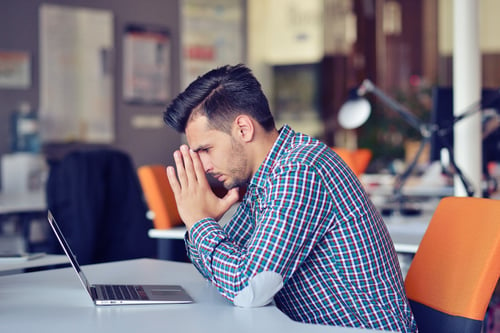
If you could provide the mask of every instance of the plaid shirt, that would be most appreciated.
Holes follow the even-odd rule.
[[[268,271],[278,273],[283,280],[283,287],[273,296],[276,306],[294,320],[309,323],[382,329],[404,332],[416,332],[416,325],[405,295],[402,277],[394,247],[383,220],[371,203],[358,179],[336,154],[327,146],[315,139],[295,132],[286,125],[280,130],[279,137],[263,163],[251,180],[241,204],[229,223],[222,229],[215,220],[208,218],[197,222],[190,231],[190,239],[186,238],[188,254],[198,270],[215,285],[223,296],[233,301],[257,274]]]

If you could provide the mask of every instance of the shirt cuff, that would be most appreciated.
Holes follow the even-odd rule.
[[[198,260],[198,256],[196,248],[195,248],[193,243],[190,240],[189,231],[186,231],[184,238],[185,247],[187,255],[192,261],[194,260]]]
[[[189,239],[188,244],[192,244],[198,250],[199,254],[203,253],[210,256],[216,246],[226,238],[222,228],[219,223],[212,218],[205,218],[195,223],[191,229],[189,233]]]

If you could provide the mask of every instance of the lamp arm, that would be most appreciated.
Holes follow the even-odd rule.
[[[489,107],[495,103],[500,97],[500,90],[496,90],[495,95],[491,98],[485,101],[481,100],[470,105],[464,112],[457,116],[454,116],[452,123],[448,127],[441,129],[436,129],[436,133],[438,138],[445,149],[447,150],[450,157],[450,162],[452,165],[456,174],[457,174],[463,185],[466,191],[468,196],[473,196],[475,191],[474,187],[463,173],[456,163],[454,157],[453,149],[449,142],[446,139],[446,135],[454,129],[454,125],[458,122],[465,118],[483,110]]]
[[[450,158],[450,162],[463,185],[466,191],[468,196],[473,196],[475,191],[473,186],[456,163],[454,158],[453,149],[447,141],[445,137],[454,127],[457,122],[493,104],[500,96],[500,90],[497,90],[497,94],[486,103],[478,102],[472,105],[464,112],[458,116],[454,116],[453,120],[449,126],[442,128],[437,124],[428,124],[422,122],[406,108],[380,90],[370,80],[365,79],[357,90],[357,96],[363,96],[368,92],[372,93],[384,102],[388,106],[399,114],[403,119],[420,132],[423,138],[417,153],[412,160],[404,172],[397,178],[394,190],[395,197],[401,200],[402,196],[402,188],[416,165],[426,143],[430,141],[431,136],[435,133],[443,146],[448,151]]]
[[[489,107],[495,103],[500,97],[500,90],[496,90],[496,92],[494,96],[484,102],[482,99],[472,104],[468,107],[460,115],[454,116],[452,120],[446,127],[442,128],[438,128],[437,124],[433,124],[437,128],[434,130],[439,136],[443,137],[447,134],[453,131],[455,124],[465,118],[483,110]],[[499,112],[499,110],[496,111]]]
[[[382,91],[378,88],[369,80],[365,79],[359,88],[357,92],[359,96],[364,96],[368,92],[372,93],[384,102],[384,103],[395,111],[413,127],[421,132],[427,129],[425,125],[414,115],[403,106],[393,99],[388,96]]]
[[[469,106],[464,112],[457,116],[454,116],[452,125],[450,126],[452,127],[459,121],[467,117],[483,110],[489,107],[495,103],[500,97],[500,90],[496,90],[494,96],[484,102],[482,99]]]
[[[425,146],[429,142],[431,137],[427,136],[422,139],[416,154],[414,156],[411,161],[406,168],[400,175],[396,177],[394,186],[393,193],[395,197],[398,201],[402,201],[403,196],[402,189],[411,174],[413,170],[417,165],[419,159],[424,150]]]
[[[456,163],[454,156],[453,149],[450,143],[447,141],[445,136],[438,132],[438,138],[443,146],[447,151],[449,155],[450,162],[454,170],[454,171],[458,176],[463,185],[465,190],[466,190],[468,196],[471,197],[474,195],[475,191],[474,187],[463,173]]]

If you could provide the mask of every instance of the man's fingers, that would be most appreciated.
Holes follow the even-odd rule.
[[[167,178],[168,178],[171,188],[175,196],[177,197],[181,190],[181,187],[178,180],[176,175],[175,168],[171,166],[168,166],[166,169]]]
[[[187,179],[188,182],[196,182],[197,178],[193,163],[192,157],[190,153],[190,149],[185,145],[182,145],[180,148],[183,160],[185,172]]]
[[[207,185],[208,183],[207,179],[206,178],[205,171],[203,167],[203,165],[198,154],[192,150],[190,150],[190,154],[194,169],[194,170],[198,183],[202,185]]]
[[[180,184],[180,187],[186,187],[188,182],[184,166],[184,162],[180,151],[175,151],[173,155],[176,166],[177,173],[177,177]]]

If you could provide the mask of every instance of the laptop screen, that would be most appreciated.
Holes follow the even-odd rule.
[[[82,271],[76,259],[76,257],[73,253],[62,233],[52,214],[50,210],[48,212],[48,219],[49,223],[53,230],[58,240],[71,263],[71,264],[78,274],[80,280],[89,294],[92,296],[91,288],[87,278]]]

